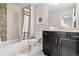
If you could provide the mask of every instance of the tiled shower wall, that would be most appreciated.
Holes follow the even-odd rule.
[[[5,3],[0,3],[0,37],[1,41],[6,41],[7,39],[7,23],[6,25],[7,17],[7,4]]]

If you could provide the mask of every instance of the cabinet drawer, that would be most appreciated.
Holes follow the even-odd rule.
[[[79,40],[79,33],[73,33],[72,35],[72,39],[77,40]]]
[[[56,32],[44,31],[43,34],[43,36],[52,37],[58,37],[58,33]]]
[[[64,32],[59,32],[58,35],[59,38],[66,38],[67,34]]]

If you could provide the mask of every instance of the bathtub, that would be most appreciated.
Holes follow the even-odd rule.
[[[19,39],[12,39],[14,40],[9,40],[1,42],[0,43],[0,48],[3,47],[7,46],[8,45],[16,43],[20,41]]]
[[[0,47],[0,56],[15,56],[19,54],[26,53],[30,52],[29,51],[29,45],[27,40],[21,40],[23,41],[12,44],[7,45],[3,47]]]
[[[35,43],[39,40],[35,39],[30,39],[32,40],[26,39],[28,40],[22,40],[13,44],[11,43],[6,44],[8,45],[4,45],[0,47],[0,56],[31,56],[40,55],[38,54],[41,50],[42,53],[42,42],[41,44],[37,43],[37,44]]]

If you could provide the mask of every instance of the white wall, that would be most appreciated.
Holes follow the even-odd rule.
[[[22,24],[21,26],[22,16],[22,8],[19,6],[15,4],[11,4],[13,3],[9,4],[8,2],[7,7],[7,38],[8,40],[13,39],[18,39],[21,34],[21,28]]]
[[[35,14],[34,19],[34,33],[40,31],[44,31],[42,30],[48,29],[49,23],[48,25],[49,20],[48,22],[49,18],[48,20],[48,4],[44,3],[43,5],[42,3],[37,5],[36,5],[34,9],[34,16]],[[44,17],[44,23],[39,25],[38,23],[37,25],[37,18],[41,16]]]
[[[30,36],[31,38],[34,34],[34,5],[32,3],[30,6]]]

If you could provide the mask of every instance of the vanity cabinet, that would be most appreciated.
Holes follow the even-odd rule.
[[[75,56],[79,55],[79,33],[71,32],[67,32],[53,31],[43,31],[43,50],[44,54],[48,55],[49,56]]]
[[[46,55],[50,56],[51,55],[55,55],[53,56],[58,55],[58,46],[57,48],[58,44],[58,40],[56,36],[57,36],[57,33],[53,32],[54,33],[50,32],[44,32],[43,35],[43,51]],[[52,48],[52,49],[51,50],[51,48]]]
[[[46,33],[44,33],[45,37],[42,39],[45,39],[45,41],[43,41],[44,50],[42,50],[46,53],[44,54],[51,55],[57,55],[57,38],[55,37],[50,37],[52,36]],[[52,48],[52,49],[51,50],[51,48]]]

